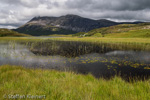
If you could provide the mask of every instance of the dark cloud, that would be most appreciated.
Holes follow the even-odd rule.
[[[0,0],[0,27],[4,26],[5,28],[8,24],[8,26],[17,27],[25,23],[35,16],[59,16],[69,14],[76,14],[85,17],[95,19],[99,19],[103,18],[118,21],[150,21],[150,0]]]
[[[38,7],[39,5],[40,4],[45,3],[48,1],[46,0],[1,0],[0,2],[4,3],[8,5],[21,6],[28,7],[32,7],[30,8],[34,7]]]
[[[103,10],[109,10],[122,11],[126,10],[130,11],[134,11],[146,9],[150,9],[150,0],[67,0],[66,3],[66,5],[70,8],[75,8],[80,9],[80,8],[84,9],[88,9],[89,11],[89,9],[94,10],[92,9],[98,10],[96,9]]]

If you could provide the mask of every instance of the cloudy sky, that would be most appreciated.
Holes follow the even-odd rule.
[[[16,28],[22,25],[27,22],[31,19],[36,16],[60,16],[68,14],[74,14],[93,19],[107,19],[115,21],[150,21],[150,0],[0,0],[0,28]]]

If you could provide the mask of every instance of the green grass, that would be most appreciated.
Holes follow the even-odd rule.
[[[95,34],[91,36],[93,37],[102,37],[104,36],[100,33],[95,33]]]
[[[116,38],[149,38],[150,36],[150,23],[141,23],[139,24],[122,24],[108,27],[100,28],[92,30],[86,33],[82,33],[85,34],[86,34],[87,37],[93,36],[96,37],[94,36],[99,37],[103,37]],[[75,36],[80,36],[80,34],[76,33]],[[97,36],[98,32],[100,34]]]
[[[83,32],[78,32],[78,33],[71,35],[74,36],[78,36],[82,37],[85,36],[83,35],[87,33]]]
[[[29,35],[28,35],[20,33],[7,29],[0,29],[0,37],[20,37],[31,36]]]
[[[16,42],[31,42],[44,41],[44,39],[42,39],[34,37],[0,37],[0,42],[7,42],[11,41]]]
[[[53,34],[48,36],[60,37],[72,37],[72,35],[65,35],[57,34]]]
[[[4,66],[0,66],[0,96],[1,100],[7,100],[3,98],[3,95],[9,95],[9,94],[13,95],[17,94],[24,95],[32,94],[30,95],[46,95],[46,100],[149,100],[150,98],[150,80],[145,81],[131,82],[133,83],[127,82],[118,77],[115,77],[110,80],[101,79],[97,79],[95,78],[91,75],[84,75],[76,74],[72,72],[61,72],[53,70],[47,70],[35,69],[37,70],[31,69],[26,69],[22,67],[15,66],[3,65]],[[25,99],[21,99],[19,100],[23,100]]]
[[[106,34],[105,37],[110,37],[113,38],[111,37],[116,38],[120,37],[127,38],[139,38],[137,37],[144,38],[150,38],[150,29],[143,29],[141,30],[131,30],[127,32],[119,33]]]
[[[63,37],[61,38],[49,38],[49,40],[56,40],[71,41],[78,41],[89,42],[102,43],[100,42],[107,43],[140,43],[149,44],[150,42],[150,38],[107,38],[103,37],[105,38],[101,37],[86,37],[82,38],[74,37]]]
[[[102,43],[100,42],[107,43],[136,43],[140,44],[141,43],[146,44],[150,44],[150,38],[111,38],[107,37],[109,38],[101,37],[86,37],[82,38],[74,37],[64,37],[56,38],[58,37],[54,38],[43,39],[41,38],[42,39],[38,38],[30,37],[31,38],[25,37],[0,37],[0,41],[17,41],[15,42],[19,41],[23,41],[25,42],[30,41],[34,42],[35,41],[42,41],[44,42],[46,40],[53,40],[60,41],[58,40],[63,41],[80,41],[87,42],[91,42]]]
[[[78,37],[68,37],[50,38],[46,39],[33,37],[0,37],[0,42],[12,41],[15,42],[23,42],[28,44],[30,42],[37,43],[42,42],[42,43],[46,42],[55,41],[66,41],[73,42],[71,41],[84,42],[95,43],[102,44],[106,44],[107,46],[111,46],[113,48],[120,50],[129,49],[127,48],[134,50],[144,50],[149,51],[150,49],[150,38],[114,38],[98,37],[86,37],[82,38]]]

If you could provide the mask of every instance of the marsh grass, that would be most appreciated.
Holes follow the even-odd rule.
[[[88,38],[68,37],[50,38],[46,39],[21,37],[22,38],[12,37],[14,38],[9,37],[5,38],[0,38],[0,43],[8,41],[13,42],[12,44],[16,42],[19,43],[24,44],[28,46],[30,46],[30,50],[37,54],[39,53],[40,54],[45,55],[60,54],[63,56],[67,56],[71,55],[71,57],[89,53],[93,52],[102,53],[109,52],[107,51],[114,50],[125,50],[142,51],[149,51],[150,49],[150,39],[148,38],[143,39],[143,38],[122,38],[96,38],[92,37]]]
[[[150,49],[150,43],[139,43],[138,41],[136,42],[112,42],[98,41],[98,38],[91,40],[93,38],[85,38],[81,39],[75,38],[58,38],[60,39],[55,38],[54,39],[50,39],[38,42],[28,42],[27,45],[29,45],[32,52],[36,54],[49,55],[59,55],[69,57],[74,57],[86,54],[93,53],[105,53],[111,51],[117,50],[130,51],[149,51]]]
[[[122,51],[128,50],[128,51],[130,50],[135,51],[148,50],[150,49],[146,46],[145,45],[145,49],[143,45],[139,44],[126,43],[122,44],[114,43],[96,43],[76,41],[63,41],[51,40],[47,40],[49,41],[39,42],[31,42],[26,44],[30,47],[30,49],[31,51],[36,54],[45,55],[59,55],[69,57],[74,57],[86,54],[93,53],[105,53],[110,51],[119,50],[124,50]]]
[[[53,38],[48,40],[63,41],[72,41],[85,42],[94,43],[107,44],[113,47],[117,47],[115,48],[120,49],[120,47],[123,51],[125,48],[129,48],[135,50],[142,50],[146,51],[145,50],[149,51],[150,49],[150,38],[104,38],[88,37],[83,38],[73,37],[64,37],[60,38]]]
[[[57,41],[65,41],[74,42],[72,41],[81,42],[96,43],[106,43],[111,45],[114,46],[113,44],[120,45],[118,46],[124,45],[124,46],[128,45],[132,45],[133,48],[137,48],[137,47],[141,49],[142,50],[150,50],[150,38],[108,38],[92,37],[86,37],[82,38],[76,37],[66,37],[52,38],[42,39],[44,38],[39,39],[41,38],[29,37],[18,37],[20,38],[16,37],[0,37],[0,42],[9,41],[23,42],[25,43],[32,42],[36,43],[37,42],[43,42],[47,41],[46,42],[50,40]]]
[[[150,82],[149,80],[145,81],[132,82],[126,82],[120,78],[119,77],[115,77],[109,80],[102,79],[102,78],[98,79],[94,78],[91,74],[86,75],[76,74],[72,72],[61,72],[53,70],[30,69],[26,69],[22,67],[18,66],[2,65],[4,66],[0,66],[0,96],[1,100],[8,100],[3,98],[3,95],[7,95],[11,94],[15,95],[16,94],[25,95],[29,94],[36,95],[46,95],[46,100],[149,100],[150,98]],[[18,100],[20,99],[16,99],[14,100]]]

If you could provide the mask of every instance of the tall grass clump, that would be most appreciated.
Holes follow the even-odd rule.
[[[127,82],[118,77],[115,77],[109,80],[101,79],[103,78],[97,79],[95,78],[91,75],[84,75],[76,74],[72,72],[61,72],[53,70],[30,69],[26,69],[22,67],[6,65],[2,65],[4,66],[0,66],[0,96],[1,100],[9,100],[6,97],[6,99],[2,96],[15,95],[15,94],[24,95],[29,95],[27,94],[36,95],[44,95],[46,96],[45,100],[149,100],[150,98],[150,80],[144,81],[132,82]],[[14,99],[17,100],[22,100],[22,99]],[[28,99],[24,99],[23,100],[27,100]]]

